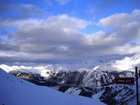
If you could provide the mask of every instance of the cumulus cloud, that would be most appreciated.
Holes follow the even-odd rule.
[[[71,51],[70,49],[75,46],[79,47],[81,43],[82,45],[82,41],[84,37],[78,30],[85,28],[90,22],[80,19],[72,17],[70,17],[67,15],[61,15],[59,16],[53,16],[43,20],[37,20],[31,19],[26,22],[22,20],[23,21],[17,21],[10,23],[9,21],[9,25],[17,26],[19,28],[14,32],[12,33],[10,38],[9,39],[9,44],[16,46],[18,47],[21,52],[38,53],[46,53],[50,54],[52,53],[55,55],[62,55],[66,56],[65,52],[66,53],[71,53]],[[10,39],[12,38],[13,40]]]
[[[140,10],[135,10],[131,12],[133,13],[127,14],[129,13],[115,14],[110,16],[99,20],[100,25],[106,29],[107,28],[111,28],[111,30],[106,32],[102,31],[97,32],[90,35],[85,34],[80,32],[80,30],[85,29],[89,24],[90,26],[91,22],[79,18],[73,17],[71,17],[65,14],[63,15],[55,16],[51,16],[45,19],[33,19],[33,18],[21,20],[14,20],[10,22],[10,20],[3,21],[0,23],[1,25],[6,27],[11,26],[18,27],[5,39],[7,40],[5,45],[1,43],[0,46],[3,46],[3,50],[2,49],[0,50],[4,51],[7,45],[11,47],[6,51],[11,51],[15,53],[16,54],[14,57],[9,55],[8,57],[11,57],[11,59],[37,60],[42,59],[71,58],[76,58],[89,57],[100,56],[120,54],[125,54],[140,53],[138,47],[140,47],[139,41],[140,39]],[[1,53],[1,57],[8,56],[6,55],[2,55]],[[137,43],[131,43],[132,41],[135,42],[137,41]]]
[[[110,16],[106,18],[101,19],[100,22],[102,26],[107,27],[113,27],[112,32],[115,35],[113,36],[119,39],[122,44],[127,43],[130,41],[133,41],[140,40],[139,37],[140,39],[139,29],[140,31],[140,10],[134,10],[132,13],[128,14],[129,13],[115,14]]]
[[[139,22],[140,21],[140,17],[139,13],[140,15],[140,10],[134,10],[132,13],[128,14],[129,13],[125,13],[115,14],[110,16],[106,18],[102,18],[100,21],[101,25],[103,25],[105,27],[113,27],[114,26],[115,27],[124,25],[129,24],[136,22]]]
[[[114,50],[115,52],[119,52],[124,54],[131,53],[138,53],[139,51],[139,49],[137,49],[139,45],[140,44],[138,44],[134,46],[134,45],[132,46],[130,42],[134,41],[135,42],[140,40],[140,10],[133,10],[135,11],[131,11],[133,12],[129,14],[127,13],[115,14],[110,16],[106,18],[104,18],[99,21],[102,26],[106,28],[112,28],[112,31],[110,35],[112,34],[114,36],[112,36],[115,41],[116,39],[115,44],[117,40],[119,42],[117,46],[117,44],[113,47],[119,51]]]

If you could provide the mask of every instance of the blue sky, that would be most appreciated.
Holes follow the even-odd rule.
[[[61,60],[74,59],[91,58],[105,56],[112,56],[116,55],[119,56],[140,53],[140,1],[138,0],[0,0],[0,60],[7,62],[20,62],[18,61],[28,62],[43,61],[60,59]]]

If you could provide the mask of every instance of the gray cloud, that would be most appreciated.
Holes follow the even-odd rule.
[[[121,43],[119,44],[124,44],[130,42],[128,41],[133,41],[140,40],[140,36],[139,32],[140,26],[140,10],[134,10],[131,14],[125,13],[119,14],[115,14],[109,17],[101,19],[100,22],[104,27],[113,27],[112,33],[114,38],[118,40]]]
[[[84,35],[83,35],[77,31],[80,29],[82,29],[86,27],[89,23],[89,22],[82,20],[77,18],[69,17],[66,15],[61,15],[59,16],[53,16],[45,20],[36,21],[32,20],[28,20],[32,22],[28,22],[29,24],[24,25],[26,24],[21,25],[21,21],[17,21],[17,23],[13,22],[13,24],[13,25],[17,25],[19,22],[19,26],[20,26],[17,31],[13,32],[12,35],[9,39],[11,44],[16,45],[19,47],[21,52],[38,53],[53,53],[53,54],[66,56],[66,52],[67,53],[71,52],[70,49],[73,46],[81,46],[83,42],[81,41],[84,40]],[[11,38],[12,37],[14,40],[11,40]],[[8,23],[11,25],[12,23]],[[23,23],[25,22],[23,21],[22,21]]]
[[[69,17],[68,15],[52,16],[46,19],[30,19],[18,20],[14,20],[11,22],[7,22],[7,25],[5,21],[4,21],[0,24],[7,27],[13,25],[11,26],[17,27],[15,31],[11,33],[9,37],[6,38],[7,42],[6,44],[1,44],[0,46],[2,46],[1,50],[4,51],[13,51],[13,53],[0,54],[2,58],[3,57],[7,57],[6,56],[12,59],[35,61],[35,60],[39,60],[44,59],[42,60],[51,59],[61,59],[70,58],[68,59],[87,57],[101,56],[121,54],[129,54],[140,53],[138,47],[140,47],[139,41],[140,39],[140,10],[135,10],[130,13],[130,14],[126,13],[120,14],[115,14],[108,17],[104,18],[99,21],[101,26],[105,28],[112,28],[112,30],[107,32],[100,31],[89,35],[80,32],[81,29],[85,29],[91,22],[77,18],[73,17]],[[130,43],[131,41],[138,42],[134,44]]]
[[[2,43],[1,44],[2,41],[0,39],[0,51],[19,51],[18,47],[13,45]]]

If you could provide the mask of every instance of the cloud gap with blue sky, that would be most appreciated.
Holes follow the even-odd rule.
[[[1,0],[0,3],[0,58],[1,62],[15,62],[19,61],[30,62],[34,62],[38,61],[45,62],[48,60],[54,60],[58,59],[63,60],[75,59],[90,58],[97,58],[103,56],[112,56],[116,55],[119,56],[140,53],[140,1],[138,0],[75,0],[19,0]]]

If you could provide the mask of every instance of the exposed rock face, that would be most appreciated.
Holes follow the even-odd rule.
[[[62,71],[55,73],[57,72],[53,72],[48,75],[50,75],[49,78],[47,78],[43,77],[39,74],[26,73],[18,71],[11,71],[10,73],[18,77],[32,82],[40,85],[44,85],[44,84],[48,86],[54,86],[55,84],[58,85],[58,84],[61,85],[73,86],[82,87],[92,87],[103,86],[111,84],[113,79],[116,77],[134,77],[134,72],[128,71],[119,72],[115,71],[114,72],[100,71],[87,71],[77,72],[79,71],[67,72]]]
[[[51,70],[44,68],[40,70],[42,71],[35,69],[37,68],[29,68],[32,70],[28,70],[28,69],[28,67],[21,70],[12,70],[8,72],[18,77],[34,83],[38,85],[48,86],[53,87],[57,87],[58,90],[64,92],[68,94],[75,94],[84,96],[88,97],[97,98],[101,100],[103,102],[109,105],[123,105],[125,104],[131,99],[135,96],[135,86],[127,85],[116,85],[112,83],[112,80],[117,77],[135,77],[134,68],[140,64],[140,54],[139,54],[130,58],[126,57],[124,59],[120,60],[113,60],[102,64],[97,66],[92,69],[87,69],[82,68],[82,70],[70,71],[63,70],[59,70],[59,71],[51,69]]]

